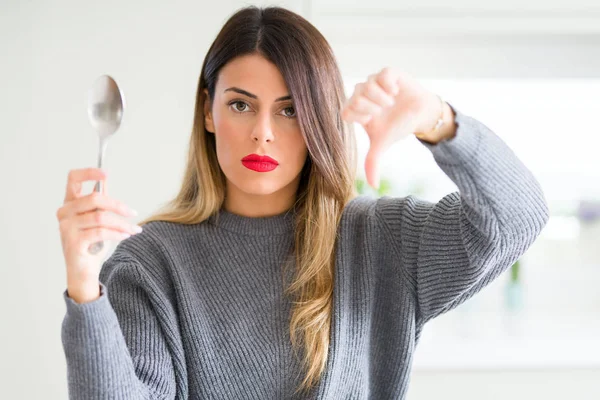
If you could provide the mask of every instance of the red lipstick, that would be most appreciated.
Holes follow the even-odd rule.
[[[255,171],[260,172],[266,172],[274,170],[278,166],[278,162],[272,158],[268,156],[262,156],[255,154],[250,154],[241,160],[243,165],[248,168]]]

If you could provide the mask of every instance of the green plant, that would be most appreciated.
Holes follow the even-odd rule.
[[[366,194],[370,193],[374,194],[379,197],[387,195],[391,193],[392,187],[390,179],[383,178],[380,180],[380,184],[378,189],[376,190],[370,187],[365,178],[357,178],[355,182],[356,189],[359,194]]]
[[[511,282],[517,283],[519,281],[520,275],[520,260],[518,260],[511,266],[510,277]]]
[[[355,182],[355,185],[358,193],[361,194],[365,194],[367,184],[365,180],[361,178],[357,178]]]

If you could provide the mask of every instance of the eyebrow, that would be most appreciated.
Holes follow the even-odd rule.
[[[254,99],[255,99],[259,98],[257,96],[245,90],[235,87],[231,87],[229,88],[224,90],[224,92],[231,91],[239,93]],[[278,102],[287,100],[291,100],[291,96],[289,95],[285,95],[287,96],[280,97],[275,100],[275,102]]]

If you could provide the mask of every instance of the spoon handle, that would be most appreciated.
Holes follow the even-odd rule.
[[[92,244],[88,247],[88,252],[91,254],[97,254],[103,249],[104,245],[103,241],[99,241]],[[100,143],[98,157],[98,168],[102,168],[102,162],[106,145],[104,138],[100,138]],[[103,188],[102,181],[97,181],[94,188],[94,192],[102,192]],[[95,211],[97,210],[99,209],[95,209]]]

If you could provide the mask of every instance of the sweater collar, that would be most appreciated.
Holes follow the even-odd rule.
[[[293,208],[277,215],[262,217],[249,217],[236,214],[221,208],[217,214],[210,217],[210,221],[213,225],[226,230],[246,235],[263,236],[268,236],[286,234],[293,232],[294,226],[294,217]]]

